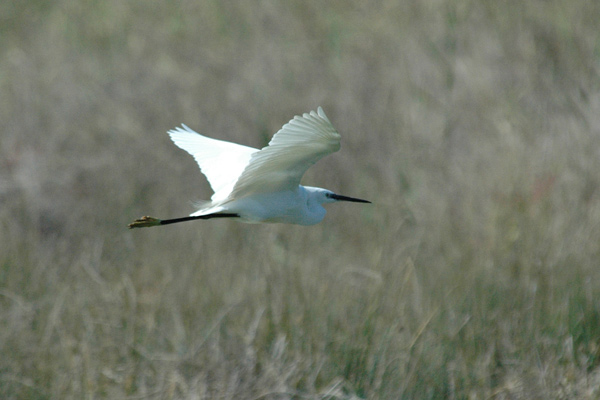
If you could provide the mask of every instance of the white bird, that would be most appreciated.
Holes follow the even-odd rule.
[[[299,185],[306,170],[324,156],[340,150],[340,137],[320,106],[317,112],[313,111],[293,118],[278,131],[266,147],[258,149],[202,136],[185,125],[168,132],[175,145],[191,154],[208,180],[214,192],[210,202],[203,203],[200,209],[187,217],[163,220],[147,216],[140,218],[129,224],[129,228],[137,228],[164,225],[198,219],[225,218],[234,218],[246,223],[286,223],[304,225],[312,225],[321,221],[327,212],[322,204],[343,201],[366,203],[370,201],[339,195],[327,189]]]

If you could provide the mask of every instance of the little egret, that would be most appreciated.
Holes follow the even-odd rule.
[[[308,168],[324,156],[340,150],[340,137],[320,106],[317,112],[313,111],[293,118],[276,133],[266,147],[258,149],[205,137],[185,126],[168,132],[174,144],[192,155],[209,182],[214,192],[210,202],[203,203],[200,209],[187,217],[163,220],[147,216],[140,218],[129,224],[129,228],[151,227],[199,219],[232,218],[249,223],[286,223],[304,225],[315,225],[324,218],[326,211],[322,204],[343,201],[366,203],[370,201],[339,195],[326,189],[300,185],[300,180]]]

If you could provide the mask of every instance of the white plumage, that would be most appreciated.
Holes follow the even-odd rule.
[[[369,202],[364,200],[338,195],[328,190],[300,185],[301,178],[309,167],[325,156],[340,149],[340,137],[320,106],[317,111],[296,116],[277,132],[266,147],[258,149],[202,136],[185,125],[168,132],[175,145],[191,154],[208,180],[214,193],[210,201],[189,217],[167,220],[160,220],[150,217],[144,217],[131,223],[129,228],[163,225],[195,219],[205,219],[223,217],[235,217],[244,222],[278,222],[311,225],[320,222],[326,213],[321,204],[338,201]]]

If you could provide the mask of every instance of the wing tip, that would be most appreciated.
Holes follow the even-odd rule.
[[[192,133],[196,133],[197,135],[197,132],[196,132],[183,123],[181,123],[181,127],[178,126],[167,131],[167,132],[170,136],[173,133],[185,133],[187,132]]]
[[[189,152],[188,150],[180,146],[179,142],[184,141],[192,140],[194,138],[198,136],[203,137],[202,135],[188,127],[187,125],[182,123],[180,127],[176,127],[167,131],[167,133],[173,142],[179,147]]]
[[[310,115],[314,117],[318,117],[327,121],[330,123],[332,123],[331,122],[325,113],[322,107],[318,105],[316,113],[315,111],[311,111],[310,114]]]

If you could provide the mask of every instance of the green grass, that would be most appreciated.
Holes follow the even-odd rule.
[[[368,6],[360,2],[268,1],[257,3],[128,1],[63,1],[0,4],[0,120],[0,399],[169,399],[190,398],[257,399],[537,399],[597,399],[600,395],[600,172],[600,35],[597,28],[600,9],[594,2],[456,2],[384,1]],[[210,198],[210,190],[191,157],[173,146],[165,132],[182,122],[209,136],[260,147],[292,116],[321,105],[342,135],[342,151],[321,161],[306,174],[304,183],[373,201],[373,205],[332,205],[323,223],[312,227],[238,224],[232,221],[207,221],[132,231],[126,225],[143,214],[172,219],[193,212],[190,201]]]

